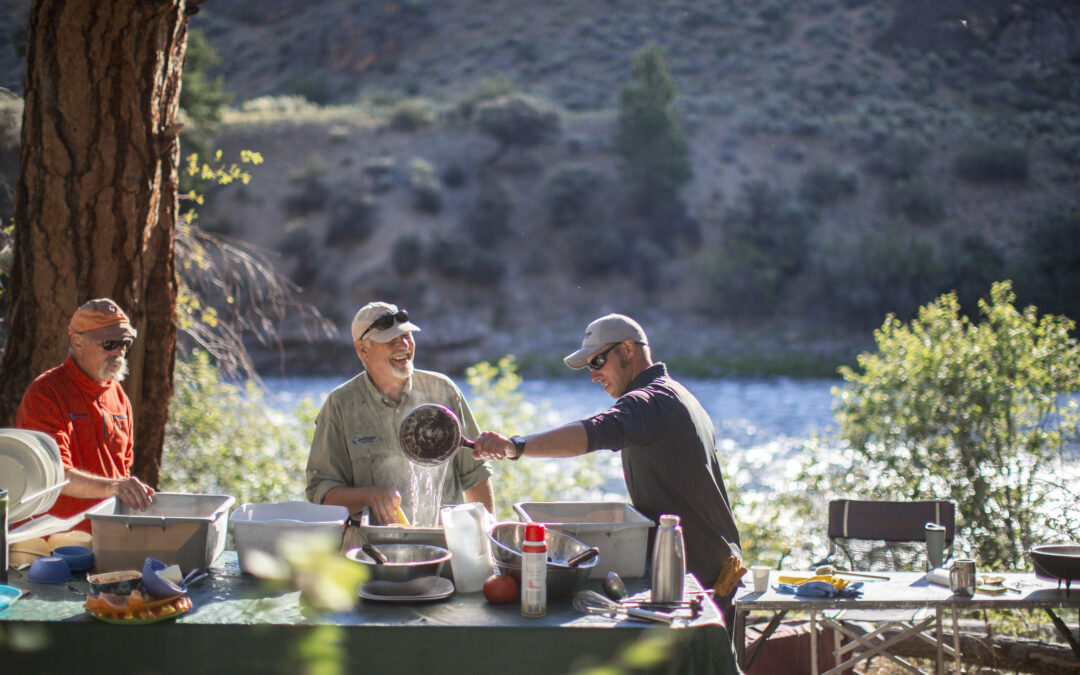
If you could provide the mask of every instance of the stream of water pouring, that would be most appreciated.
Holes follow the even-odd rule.
[[[435,527],[439,525],[439,515],[442,504],[444,480],[449,466],[452,462],[447,461],[435,466],[426,466],[412,463],[410,467],[410,483],[408,487],[408,499],[403,500],[409,505],[405,511],[410,523],[414,527]]]

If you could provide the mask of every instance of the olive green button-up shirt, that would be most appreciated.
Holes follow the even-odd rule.
[[[401,423],[411,410],[420,404],[437,403],[452,409],[461,421],[464,435],[474,439],[480,431],[460,389],[447,376],[435,372],[414,370],[411,381],[403,392],[399,404],[385,397],[364,372],[332,390],[319,413],[306,469],[306,495],[309,501],[320,505],[329,490],[337,486],[352,487],[388,486],[396,488],[402,494],[402,510],[413,520],[419,508],[431,508],[435,481],[442,479],[441,505],[462,504],[465,491],[489,478],[492,472],[486,462],[473,459],[469,448],[460,448],[452,460],[439,467],[417,467],[407,459],[400,446],[398,434]]]

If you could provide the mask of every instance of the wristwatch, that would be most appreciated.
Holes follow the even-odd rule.
[[[517,461],[522,456],[524,452],[526,442],[525,438],[519,435],[515,435],[509,439],[514,445],[516,453],[514,456],[507,458],[513,461]]]

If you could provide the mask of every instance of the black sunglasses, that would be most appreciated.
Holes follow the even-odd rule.
[[[375,319],[371,324],[360,336],[357,340],[363,340],[368,333],[373,330],[384,330],[389,328],[396,323],[406,323],[409,319],[406,309],[401,309],[394,313],[387,313]]]
[[[603,368],[606,363],[608,353],[622,343],[615,343],[592,358],[587,364],[590,369],[595,371]]]
[[[124,353],[128,351],[133,343],[133,339],[124,339],[122,340],[108,340],[100,341],[101,348],[107,352],[111,352],[121,348]]]

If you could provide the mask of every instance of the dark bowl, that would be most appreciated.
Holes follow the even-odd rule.
[[[369,572],[368,580],[399,582],[406,582],[421,577],[439,575],[444,565],[451,560],[452,556],[449,550],[437,546],[414,544],[380,544],[376,548],[387,557],[388,561],[383,564],[378,564],[360,548],[352,548],[346,554],[347,558],[362,565]]]
[[[1034,547],[1029,553],[1035,568],[1037,576],[1053,580],[1072,581],[1080,581],[1080,544],[1056,544],[1054,545],[1042,545]]]
[[[52,550],[53,555],[64,559],[67,563],[71,572],[81,572],[90,569],[93,564],[93,554],[92,549],[84,546],[72,545],[67,546],[60,546]]]

